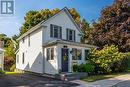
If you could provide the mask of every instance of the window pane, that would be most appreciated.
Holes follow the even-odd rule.
[[[72,59],[74,60],[77,60],[77,49],[76,48],[72,48],[72,53],[73,51],[72,55]]]
[[[50,60],[50,48],[48,48],[47,51],[47,60]]]
[[[24,65],[25,58],[25,54],[23,52],[22,58],[22,62]]]
[[[51,48],[51,60],[54,60],[54,48]]]
[[[17,63],[19,63],[19,55],[17,55]]]
[[[58,38],[58,27],[56,25],[54,28],[54,38]]]
[[[82,50],[78,49],[80,50],[77,50],[77,54],[78,60],[81,60],[82,56]]]
[[[85,50],[85,59],[88,60],[89,52],[89,50]]]

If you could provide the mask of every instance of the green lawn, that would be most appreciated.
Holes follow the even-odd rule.
[[[115,77],[121,75],[128,74],[126,73],[114,73],[116,74],[103,75],[98,75],[90,76],[80,79],[87,82],[94,82],[94,81],[106,79]]]

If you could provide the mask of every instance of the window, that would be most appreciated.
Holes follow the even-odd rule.
[[[19,63],[19,55],[16,56],[17,59],[17,63]]]
[[[82,60],[82,51],[83,50],[79,49],[77,51],[77,56],[78,58],[76,59],[81,60]]]
[[[81,60],[82,58],[82,50],[80,49],[72,48],[73,54],[72,55],[72,59],[75,60]]]
[[[67,40],[71,41],[75,41],[75,30],[67,29],[67,33],[66,37],[67,35]]]
[[[51,24],[50,27],[50,37],[62,39],[62,27],[55,25]]]
[[[85,59],[88,60],[88,56],[90,52],[89,50],[85,50]]]
[[[25,41],[24,37],[22,40],[23,44]]]
[[[25,54],[23,52],[22,57],[22,64],[24,64],[25,60]]]
[[[47,48],[47,60],[54,60],[54,48]]]
[[[30,35],[28,35],[28,45],[30,48]]]

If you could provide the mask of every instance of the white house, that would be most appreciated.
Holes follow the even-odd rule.
[[[4,70],[4,50],[0,48],[0,70]]]
[[[48,19],[41,22],[37,25],[24,34],[22,36],[18,38],[19,44],[19,50],[17,51],[16,58],[16,68],[19,70],[31,71],[32,72],[38,73],[57,74],[63,72],[73,72],[73,71],[72,67],[73,63],[81,64],[86,62],[87,54],[91,47],[92,48],[96,46],[94,46],[85,44],[81,44],[80,41],[82,33],[80,28],[79,27],[75,22],[71,15],[66,7],[64,8],[56,14]]]

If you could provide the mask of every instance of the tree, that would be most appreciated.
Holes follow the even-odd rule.
[[[120,51],[124,52],[129,51],[130,51],[130,0],[116,0],[113,4],[112,6],[109,6],[105,8],[101,11],[101,16],[99,20],[97,21],[99,22],[94,22],[93,25],[93,30],[89,38],[91,43],[98,46],[102,48],[103,46],[107,44],[109,45],[113,44],[118,45]]]

